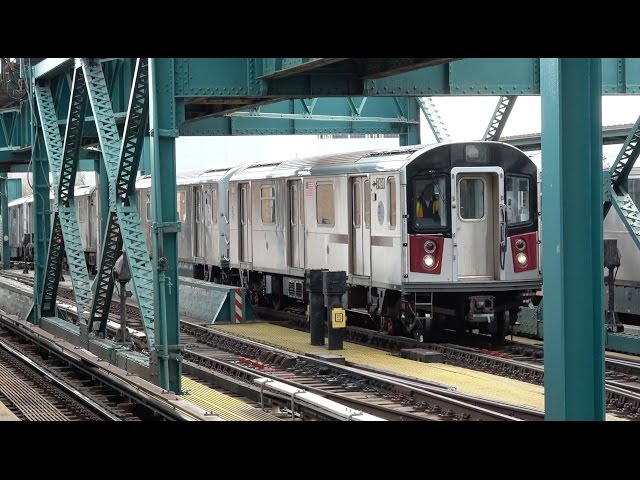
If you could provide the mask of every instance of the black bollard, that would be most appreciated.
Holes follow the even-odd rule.
[[[323,289],[325,304],[327,308],[328,350],[343,350],[343,334],[346,323],[346,316],[344,308],[342,308],[342,299],[343,295],[346,291],[346,272],[342,271],[327,272],[323,272]]]
[[[307,274],[307,288],[309,292],[309,317],[310,329],[311,345],[318,346],[323,346],[325,342],[325,313],[323,291],[323,272],[327,269],[318,269],[316,270],[310,270]]]

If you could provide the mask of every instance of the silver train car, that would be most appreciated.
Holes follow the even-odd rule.
[[[603,239],[616,239],[620,262],[620,266],[616,269],[614,282],[615,290],[615,310],[623,323],[628,324],[640,325],[640,252],[634,240],[628,231],[616,210],[612,207],[605,218],[603,225]],[[640,166],[634,166],[629,175],[627,189],[636,206],[640,207]],[[606,267],[604,271],[606,288],[608,284]],[[605,291],[605,306],[607,300]]]
[[[392,151],[348,153],[242,167],[230,176],[229,185],[230,268],[249,289],[254,303],[269,303],[280,309],[287,300],[305,300],[304,275],[310,268],[346,271],[348,287],[347,308],[368,311],[373,327],[421,338],[440,327],[462,329],[478,328],[500,339],[517,319],[518,310],[542,287],[539,260],[537,168],[530,158],[513,146],[495,142],[469,142],[400,148]],[[431,201],[424,204],[420,197],[426,193]]]
[[[96,187],[92,185],[76,186],[74,191],[76,210],[79,224],[79,228],[88,268],[90,272],[95,272],[97,263],[97,246],[99,242],[99,211]],[[13,200],[8,204],[9,214],[9,241],[11,260],[18,261],[32,260],[29,244],[32,240],[33,232],[33,194]],[[53,193],[50,197],[51,210],[53,208]],[[53,220],[53,213],[50,218]]]
[[[196,174],[178,174],[176,188],[177,214],[181,227],[177,236],[178,242],[178,257],[179,274],[183,276],[228,284],[235,280],[230,278],[229,259],[230,242],[229,227],[228,190],[229,178],[239,167],[212,169]],[[151,176],[142,176],[136,182],[139,215],[150,255],[152,246],[151,204]]]

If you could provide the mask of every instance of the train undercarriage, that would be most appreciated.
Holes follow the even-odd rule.
[[[349,285],[344,301],[346,308],[352,312],[349,324],[425,341],[435,339],[443,329],[454,330],[461,334],[472,330],[491,335],[496,342],[502,341],[517,320],[520,308],[528,303],[535,292],[531,290],[512,290],[483,292],[447,291],[411,293],[404,293],[397,290],[357,285]],[[296,303],[303,305],[308,303],[308,295],[304,278],[249,270],[242,270],[212,266],[201,266],[194,270],[194,277],[219,283],[246,287],[250,302],[256,306],[265,306],[278,310]]]

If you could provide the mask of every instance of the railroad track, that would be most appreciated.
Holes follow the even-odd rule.
[[[413,339],[388,335],[357,327],[346,327],[343,339],[356,343],[368,345],[385,350],[397,352],[405,348],[421,348],[442,353],[446,363],[458,366],[477,370],[540,385],[544,384],[544,351],[542,346],[507,341],[504,346],[495,347],[486,336],[470,335],[463,337],[455,336],[457,343],[462,341],[463,345],[447,343],[422,343]],[[613,354],[605,354],[605,399],[608,412],[633,420],[640,420],[640,362],[620,359]],[[272,318],[282,318],[294,328],[304,329],[307,320],[301,312],[294,310],[287,311],[282,315],[268,309],[258,308],[260,314]],[[442,340],[449,339],[445,331]]]
[[[183,354],[185,362],[241,381],[246,385],[254,384],[257,378],[269,378],[287,383],[300,389],[320,395],[352,408],[389,420],[543,420],[543,412],[470,396],[424,383],[339,365],[285,351],[215,331],[199,325],[182,321],[181,328],[185,345]]]

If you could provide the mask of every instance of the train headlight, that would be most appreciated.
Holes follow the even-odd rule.
[[[437,247],[436,242],[435,242],[432,240],[427,240],[424,244],[424,249],[426,253],[434,253]]]
[[[515,245],[517,251],[522,251],[525,249],[526,245],[526,243],[524,239],[520,238],[516,240]]]
[[[432,255],[428,254],[423,257],[423,263],[425,267],[425,268],[430,269],[434,267],[435,263],[435,257]]]
[[[521,252],[516,255],[516,260],[518,264],[522,266],[526,265],[528,259],[526,254],[522,252]]]

